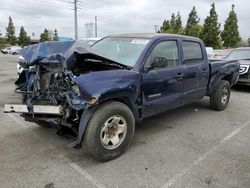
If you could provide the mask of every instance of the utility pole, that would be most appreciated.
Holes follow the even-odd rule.
[[[93,36],[93,28],[94,24],[92,21],[91,23],[87,23],[85,24],[86,30],[86,38],[92,38]]]
[[[95,16],[95,38],[97,38],[97,16]]]
[[[156,34],[158,31],[158,25],[154,25],[155,31]]]
[[[77,15],[77,11],[78,7],[77,6],[78,0],[74,0],[73,4],[74,2],[74,20],[75,24],[74,22],[75,26],[74,24],[75,28],[75,40],[78,40],[78,28]]]

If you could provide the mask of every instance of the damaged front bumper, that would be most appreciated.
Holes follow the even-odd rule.
[[[49,105],[33,105],[33,111],[32,113],[36,114],[40,114],[57,115],[63,115],[63,107],[60,105],[55,106]],[[27,105],[15,104],[5,104],[4,107],[4,112],[7,113],[20,113],[29,114],[30,112]]]

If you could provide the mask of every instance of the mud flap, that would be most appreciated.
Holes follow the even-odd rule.
[[[97,107],[98,106],[94,106],[90,108],[88,108],[85,110],[83,112],[81,116],[80,123],[79,122],[79,127],[77,139],[73,142],[69,144],[66,146],[68,149],[72,148],[79,149],[81,146],[81,144],[85,130],[89,121]]]

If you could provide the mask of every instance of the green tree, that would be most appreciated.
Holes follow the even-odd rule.
[[[22,46],[25,46],[29,44],[30,42],[30,38],[27,34],[23,26],[21,26],[19,35],[18,40],[18,44]]]
[[[160,29],[160,32],[163,33],[170,29],[171,29],[170,21],[168,20],[164,20],[163,24]]]
[[[6,34],[7,42],[11,44],[11,45],[15,45],[16,43],[15,28],[11,17],[9,17],[8,27],[6,29]]]
[[[187,35],[187,32],[186,35],[194,37],[199,37],[203,29],[203,26],[198,24],[197,25],[193,25],[190,29]]]
[[[163,24],[160,31],[163,33],[180,34],[184,34],[184,28],[182,26],[182,22],[181,17],[179,11],[176,17],[174,13],[171,16],[171,20],[164,20]]]
[[[53,39],[54,41],[58,41],[58,32],[56,28],[54,31],[54,35]]]
[[[45,28],[43,33],[41,33],[40,38],[40,42],[49,41],[50,39],[48,30]]]
[[[226,48],[230,48],[229,47],[233,48],[237,47],[238,44],[241,40],[238,29],[238,23],[237,25],[238,19],[237,21],[237,16],[234,10],[235,5],[232,5],[232,9],[229,14],[229,16],[225,22],[224,27],[224,29],[221,34],[221,37],[224,43],[223,44]]]
[[[198,24],[200,20],[200,19],[197,14],[197,12],[195,7],[195,5],[189,15],[186,26],[185,34],[189,36],[198,37],[199,37],[202,30],[202,26],[198,25]]]
[[[210,15],[208,16],[207,17],[204,22],[203,29],[201,33],[200,37],[204,42],[206,46],[216,48],[214,49],[218,49],[222,47],[222,43],[220,35],[220,25],[218,22],[218,16],[215,9],[215,5],[214,2],[211,6]]]
[[[173,29],[177,26],[175,26],[176,22],[176,18],[174,12],[171,16],[170,25],[173,30],[175,30]]]
[[[182,22],[180,13],[179,11],[175,19],[175,23],[173,27],[175,33],[179,34],[182,33],[183,29],[182,26]]]
[[[6,38],[3,37],[1,32],[0,35],[0,49],[4,48],[7,41],[6,42]]]

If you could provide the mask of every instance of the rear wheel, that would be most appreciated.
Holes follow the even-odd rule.
[[[111,160],[121,155],[126,150],[128,146],[131,142],[134,135],[135,125],[135,120],[132,112],[129,107],[122,103],[118,102],[109,102],[104,104],[97,109],[92,116],[87,126],[86,131],[84,137],[84,142],[88,150],[97,160],[102,161],[106,161]]]
[[[225,80],[221,80],[221,81],[215,90],[212,94],[210,98],[210,102],[211,108],[215,109],[216,110],[222,111],[223,110],[227,107],[230,97],[231,91],[231,87],[229,82]]]

